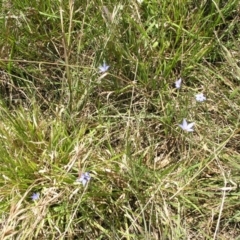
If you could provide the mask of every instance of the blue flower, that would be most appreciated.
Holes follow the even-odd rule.
[[[206,97],[202,94],[204,93],[200,93],[195,95],[196,101],[201,102],[205,101],[206,99]]]
[[[190,123],[188,124],[186,120],[187,119],[183,119],[183,120],[182,124],[179,124],[180,127],[185,131],[189,132],[193,132],[195,130],[192,129],[195,123],[193,122],[194,123]]]
[[[32,200],[35,201],[39,199],[40,195],[40,193],[36,192],[38,193],[33,193],[31,197]]]
[[[110,66],[108,65],[104,62],[103,65],[99,66],[99,71],[100,73],[104,73],[108,70]]]
[[[182,83],[182,79],[180,78],[175,82],[175,86],[178,90],[180,88]]]
[[[84,186],[88,183],[91,178],[90,173],[88,172],[84,173],[80,174],[82,175],[75,181],[82,183],[83,187]]]

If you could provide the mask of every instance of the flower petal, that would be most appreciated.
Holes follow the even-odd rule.
[[[176,81],[175,82],[175,87],[178,89],[181,87],[182,79],[180,78]]]
[[[195,124],[194,121],[193,123],[189,123],[188,126],[188,128],[192,128]]]

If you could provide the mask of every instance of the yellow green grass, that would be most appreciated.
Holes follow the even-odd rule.
[[[240,172],[240,52],[239,1],[149,0],[137,1],[96,1],[66,1],[6,0],[1,3],[0,25],[1,29],[0,42],[0,93],[0,239],[107,239],[126,240],[157,239],[240,239],[240,193],[239,188]],[[193,132],[183,131],[179,125],[184,120],[195,123]],[[89,172],[91,177],[85,186],[76,181],[84,172]],[[105,62],[111,67],[104,73],[100,73],[98,67]],[[202,92],[207,99],[203,102],[197,102],[194,96]],[[182,86],[176,90],[175,81],[182,77]],[[39,198],[32,200],[33,194],[39,194]]]

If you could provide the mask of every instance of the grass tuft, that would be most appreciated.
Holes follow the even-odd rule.
[[[239,1],[147,1],[58,1],[15,1],[1,2],[0,25],[2,30],[0,38],[0,96],[0,224],[1,228],[0,239],[196,239],[236,239],[240,238],[239,223],[239,173],[240,109],[239,24]],[[184,120],[194,124],[189,132],[179,126]],[[201,93],[207,98],[202,101],[196,101],[196,95]],[[106,71],[98,68],[104,64],[110,67]],[[182,82],[178,89],[174,83],[181,78]]]

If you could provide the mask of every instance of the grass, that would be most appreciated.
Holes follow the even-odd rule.
[[[177,1],[114,1],[16,1],[1,1],[0,70],[1,81],[0,122],[0,174],[0,239],[195,239],[240,239],[239,184],[240,96],[239,37],[239,1]],[[183,132],[179,126],[183,119],[195,123],[194,132]],[[91,180],[84,186],[76,181],[85,172],[90,172]],[[104,61],[111,66],[108,71],[100,74],[98,68]],[[208,99],[204,102],[197,102],[194,96],[202,92]],[[176,89],[174,83],[181,77],[183,81],[180,89]],[[41,195],[35,202],[30,198],[35,192]]]

